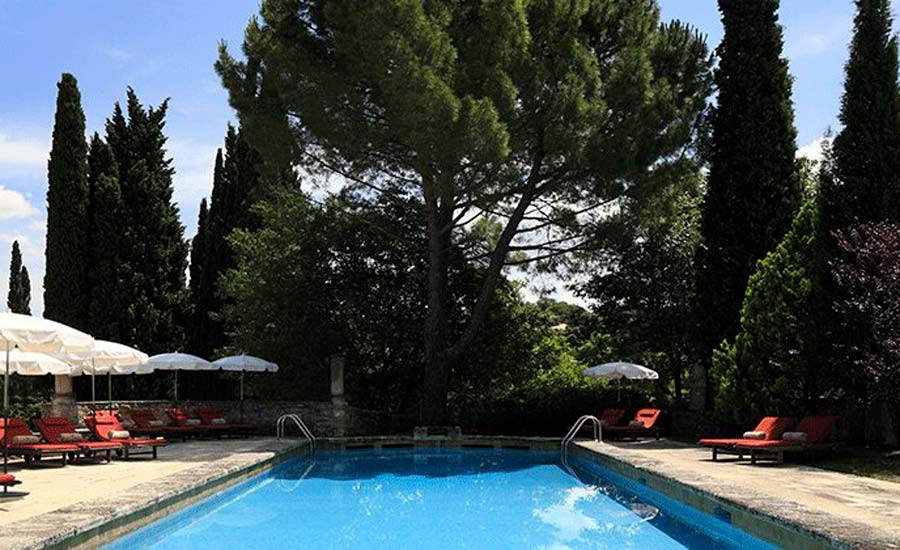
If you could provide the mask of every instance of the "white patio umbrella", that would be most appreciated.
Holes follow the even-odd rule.
[[[13,349],[17,348],[23,352],[75,354],[89,350],[93,345],[94,339],[89,335],[63,324],[38,317],[12,313],[0,313],[0,349],[5,349],[5,360],[3,399],[3,409],[4,427],[8,420],[9,406],[8,383],[11,372],[10,361]],[[3,473],[7,471],[8,430],[4,429],[4,460]]]
[[[220,368],[224,371],[240,372],[240,399],[241,421],[243,421],[244,411],[244,377],[246,372],[277,372],[279,368],[277,364],[273,363],[257,357],[246,355],[238,355],[221,358],[211,363],[216,368]]]
[[[174,371],[174,398],[176,403],[178,401],[177,386],[177,375],[179,370],[192,371],[215,370],[216,368],[208,361],[193,355],[182,353],[166,353],[150,357],[146,364],[156,370],[167,370]]]
[[[96,404],[96,396],[95,379],[97,374],[107,375],[108,387],[108,399],[109,409],[112,410],[112,398],[111,383],[112,375],[144,374],[153,372],[153,368],[146,365],[149,359],[148,355],[134,348],[119,343],[97,339],[90,351],[77,355],[83,366],[84,372],[91,375],[92,395],[92,401]]]
[[[619,386],[617,390],[617,401],[620,400],[621,383],[621,379],[658,379],[659,376],[657,372],[643,366],[631,363],[623,362],[612,362],[591,367],[584,370],[583,373],[587,377],[613,379],[620,380]]]

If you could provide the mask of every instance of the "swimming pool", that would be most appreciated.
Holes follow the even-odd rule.
[[[415,548],[529,548],[545,550],[575,550],[589,548],[731,548],[760,549],[773,547],[716,517],[704,514],[607,470],[594,462],[572,455],[564,465],[557,453],[540,451],[461,449],[372,449],[328,452],[289,460],[260,475],[121,538],[105,548],[347,548],[370,549]]]

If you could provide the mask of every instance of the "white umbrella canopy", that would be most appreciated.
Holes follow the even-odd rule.
[[[150,357],[146,364],[156,370],[167,370],[174,371],[174,400],[178,402],[177,385],[177,374],[179,370],[193,371],[216,370],[212,363],[194,355],[182,353],[166,353]]]
[[[3,395],[3,418],[8,419],[8,384],[10,372],[10,363],[13,347],[25,352],[51,352],[59,354],[69,354],[82,352],[90,349],[95,341],[90,335],[60,323],[33,316],[11,313],[0,313],[0,350],[5,350],[5,361]],[[4,452],[3,473],[7,472],[7,459],[8,453]],[[4,451],[8,446],[8,431],[4,431]]]
[[[116,374],[131,374],[150,361],[148,355],[134,348],[119,343],[102,340],[96,340],[93,347],[86,352],[75,354],[74,359],[82,361],[85,372],[91,374],[105,374],[111,370]],[[146,367],[146,372],[152,372],[152,367]]]
[[[643,366],[631,363],[623,362],[612,362],[603,364],[585,369],[583,373],[585,376],[598,378],[619,379],[623,378],[630,379],[656,379],[660,378],[657,372]]]
[[[172,371],[185,370],[193,371],[202,370],[215,370],[216,368],[208,361],[193,355],[182,353],[167,353],[152,356],[148,359],[147,364],[157,370],[174,370]]]
[[[94,339],[89,335],[63,324],[38,317],[12,313],[0,313],[0,346],[18,347],[22,351],[33,352],[63,354],[84,352],[90,350],[94,343]]]
[[[82,371],[80,366],[73,366],[57,358],[47,354],[32,352],[25,352],[18,350],[11,350],[9,357],[9,370],[10,374],[16,374],[26,376],[41,376],[45,375],[68,376],[75,376],[80,375]]]
[[[616,379],[620,381],[617,390],[617,401],[621,401],[621,379],[639,379],[652,380],[660,378],[658,373],[646,367],[636,364],[624,362],[611,362],[587,368],[582,372],[586,376],[596,378]]]
[[[243,422],[244,410],[244,378],[245,372],[277,372],[279,368],[277,364],[273,363],[257,357],[241,354],[243,355],[230,356],[219,359],[213,362],[212,365],[225,371],[241,372],[240,383],[240,405],[241,419]]]
[[[246,355],[237,355],[222,358],[212,362],[212,365],[216,368],[220,368],[225,371],[244,372],[277,372],[279,368],[277,364],[273,363],[257,357]]]
[[[108,402],[111,411],[112,405],[111,375],[144,374],[153,372],[154,368],[147,366],[148,355],[134,348],[119,343],[103,340],[95,340],[93,347],[87,352],[77,354],[73,357],[81,362],[84,372],[91,375],[92,402],[96,403],[96,396],[95,379],[96,375],[108,375]]]

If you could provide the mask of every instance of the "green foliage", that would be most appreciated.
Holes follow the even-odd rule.
[[[88,186],[87,143],[85,135],[85,120],[76,79],[70,74],[64,72],[59,83],[51,152],[48,167],[46,256],[46,268],[44,280],[44,316],[77,328],[86,329],[88,301],[86,249],[87,229],[85,223],[88,200]]]
[[[900,221],[900,88],[898,84],[898,44],[892,30],[891,6],[889,0],[856,0],[857,11],[854,23],[854,34],[850,47],[850,58],[846,66],[845,87],[841,105],[840,118],[843,128],[835,138],[833,148],[837,185],[829,191],[838,194],[837,200],[843,207],[834,211],[835,217],[823,220],[828,231],[840,229],[854,222],[874,222],[886,220]]]
[[[226,239],[237,229],[245,229],[257,225],[250,207],[260,198],[263,188],[262,161],[257,152],[251,148],[240,131],[229,125],[226,135],[224,157],[221,150],[217,153],[211,201],[207,219],[202,220],[203,225],[198,227],[198,235],[192,248],[191,281],[193,320],[190,338],[190,348],[192,352],[203,357],[211,357],[214,352],[226,344],[225,334],[221,316],[223,305],[219,290],[220,277],[235,264],[232,250]],[[203,209],[200,216],[207,216]]]
[[[589,411],[595,412],[614,402],[615,392],[606,391],[607,382],[587,378],[581,373],[588,364],[578,359],[579,350],[584,348],[584,339],[594,332],[582,329],[596,325],[596,318],[579,306],[547,300],[534,304],[524,302],[510,289],[501,295],[483,336],[465,363],[456,371],[450,397],[450,408],[452,421],[475,433],[492,433],[542,435],[558,435],[566,430],[577,417]]]
[[[12,246],[11,255],[9,281],[9,287],[7,303],[10,312],[31,315],[30,307],[31,285],[27,269],[23,264],[21,253],[18,241],[14,241]]]
[[[583,229],[575,212],[587,201],[593,210],[635,188],[645,173],[666,164],[690,144],[695,124],[709,91],[709,59],[702,36],[678,22],[661,26],[656,2],[455,2],[268,0],[246,30],[243,50],[248,59],[239,63],[222,47],[217,69],[252,144],[270,159],[295,161],[312,172],[339,172],[372,189],[387,189],[398,198],[416,196],[426,239],[428,273],[422,415],[425,423],[444,422],[450,371],[467,355],[489,315],[505,263],[522,257],[510,252],[540,251],[539,258],[564,255],[555,238],[523,248],[512,245],[521,221],[537,202],[548,207],[548,227],[578,239]],[[485,275],[460,332],[451,327],[460,314],[450,295],[453,244],[465,230],[463,219],[473,206],[501,213],[502,227],[485,259]]]
[[[814,341],[812,290],[818,233],[817,207],[814,201],[808,201],[796,216],[791,229],[779,245],[757,264],[757,269],[750,279],[741,313],[741,329],[732,343],[724,341],[713,355],[713,378],[717,383],[716,409],[721,418],[744,426],[763,416],[776,414],[788,416],[800,415],[811,410],[823,387],[822,373],[811,359],[811,346]]]
[[[123,326],[127,331],[120,340],[152,354],[182,349],[185,342],[183,327],[187,321],[188,297],[185,282],[188,248],[172,197],[173,192],[171,159],[166,157],[164,128],[167,101],[157,108],[142,106],[133,90],[127,90],[127,118],[117,103],[112,117],[106,122],[106,141],[115,159],[121,203],[127,206],[127,215],[121,217],[123,240],[120,247],[122,268],[120,272],[128,298]],[[116,318],[122,314],[123,310],[108,310],[104,312]]]
[[[120,342],[132,342],[130,313],[129,268],[126,259],[128,255],[125,249],[128,217],[121,193],[117,167],[111,148],[95,133],[90,141],[89,160],[88,257],[92,268],[89,272],[90,299],[88,321],[89,330],[95,337]]]
[[[657,386],[660,395],[680,403],[685,387],[685,374],[694,357],[693,342],[695,336],[684,321],[693,317],[696,299],[694,282],[696,278],[695,259],[699,235],[700,174],[696,166],[687,166],[660,176],[675,178],[677,182],[661,186],[666,192],[646,197],[640,202],[624,204],[619,219],[609,223],[619,223],[618,238],[598,258],[589,258],[586,265],[592,276],[579,290],[581,295],[593,301],[595,313],[603,320],[606,331],[611,333],[611,353],[606,359],[628,360],[646,365],[661,374]],[[612,266],[605,270],[591,267],[599,265]]]
[[[748,281],[758,260],[774,249],[788,230],[800,204],[802,193],[797,163],[790,76],[786,60],[782,57],[783,33],[777,19],[778,0],[743,1],[739,0],[719,0],[725,31],[724,38],[718,49],[719,65],[716,73],[717,103],[712,115],[712,134],[708,152],[710,167],[702,213],[702,246],[699,250],[698,290],[702,329],[699,343],[707,361],[715,347],[738,332],[741,306]]]

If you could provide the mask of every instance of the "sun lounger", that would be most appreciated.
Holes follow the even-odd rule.
[[[168,444],[166,439],[137,438],[131,437],[129,433],[121,424],[114,413],[97,411],[94,416],[84,418],[85,423],[96,438],[101,441],[114,441],[122,445],[125,459],[129,458],[133,454],[132,449],[145,449],[152,455],[153,459],[157,459],[157,448]]]
[[[600,418],[603,428],[607,428],[620,425],[625,414],[625,409],[605,409],[601,414]]]
[[[199,407],[194,409],[194,413],[201,421],[201,425],[218,433],[225,433],[233,435],[248,435],[256,430],[256,426],[251,424],[241,423],[228,423],[225,419],[215,408],[209,407]]]
[[[650,436],[659,437],[659,428],[657,424],[661,413],[660,409],[642,409],[636,412],[634,419],[628,425],[607,427],[603,429],[604,436],[624,438],[637,438],[643,436]]]
[[[712,460],[716,461],[720,453],[738,454],[739,459],[743,459],[743,452],[736,449],[737,445],[747,442],[774,440],[780,439],[781,435],[792,426],[793,422],[790,418],[784,417],[769,416],[763,418],[751,432],[757,434],[762,434],[762,439],[748,438],[727,438],[701,439],[697,444],[712,449]],[[745,431],[745,435],[751,433]]]
[[[769,440],[746,441],[735,445],[735,449],[751,456],[751,463],[755,464],[760,458],[770,458],[783,463],[784,453],[808,451],[822,449],[832,449],[838,446],[838,442],[829,442],[828,440],[839,417],[834,416],[807,416],[802,419],[791,432],[784,432],[781,439]]]
[[[4,420],[0,419],[0,447],[1,449],[5,430],[8,431],[9,442],[8,454],[12,456],[22,456],[28,466],[45,457],[59,455],[61,459],[62,466],[66,465],[68,456],[77,454],[80,448],[73,444],[56,444],[37,441],[37,442],[22,443],[22,439],[35,439],[34,435],[24,420],[19,418],[10,418],[7,425],[2,425]]]
[[[101,441],[73,440],[82,436],[78,433],[68,418],[58,417],[35,418],[35,424],[45,440],[52,444],[67,444],[76,445],[85,457],[91,457],[98,453],[105,453],[107,464],[111,461],[111,452],[123,449],[123,444],[113,441]],[[74,439],[71,441],[63,441],[68,438]]]
[[[180,438],[184,440],[191,436],[202,435],[206,433],[200,426],[180,426],[168,423],[159,419],[153,411],[148,409],[133,409],[129,411],[129,415],[135,426],[130,430],[133,434],[148,437]]]

